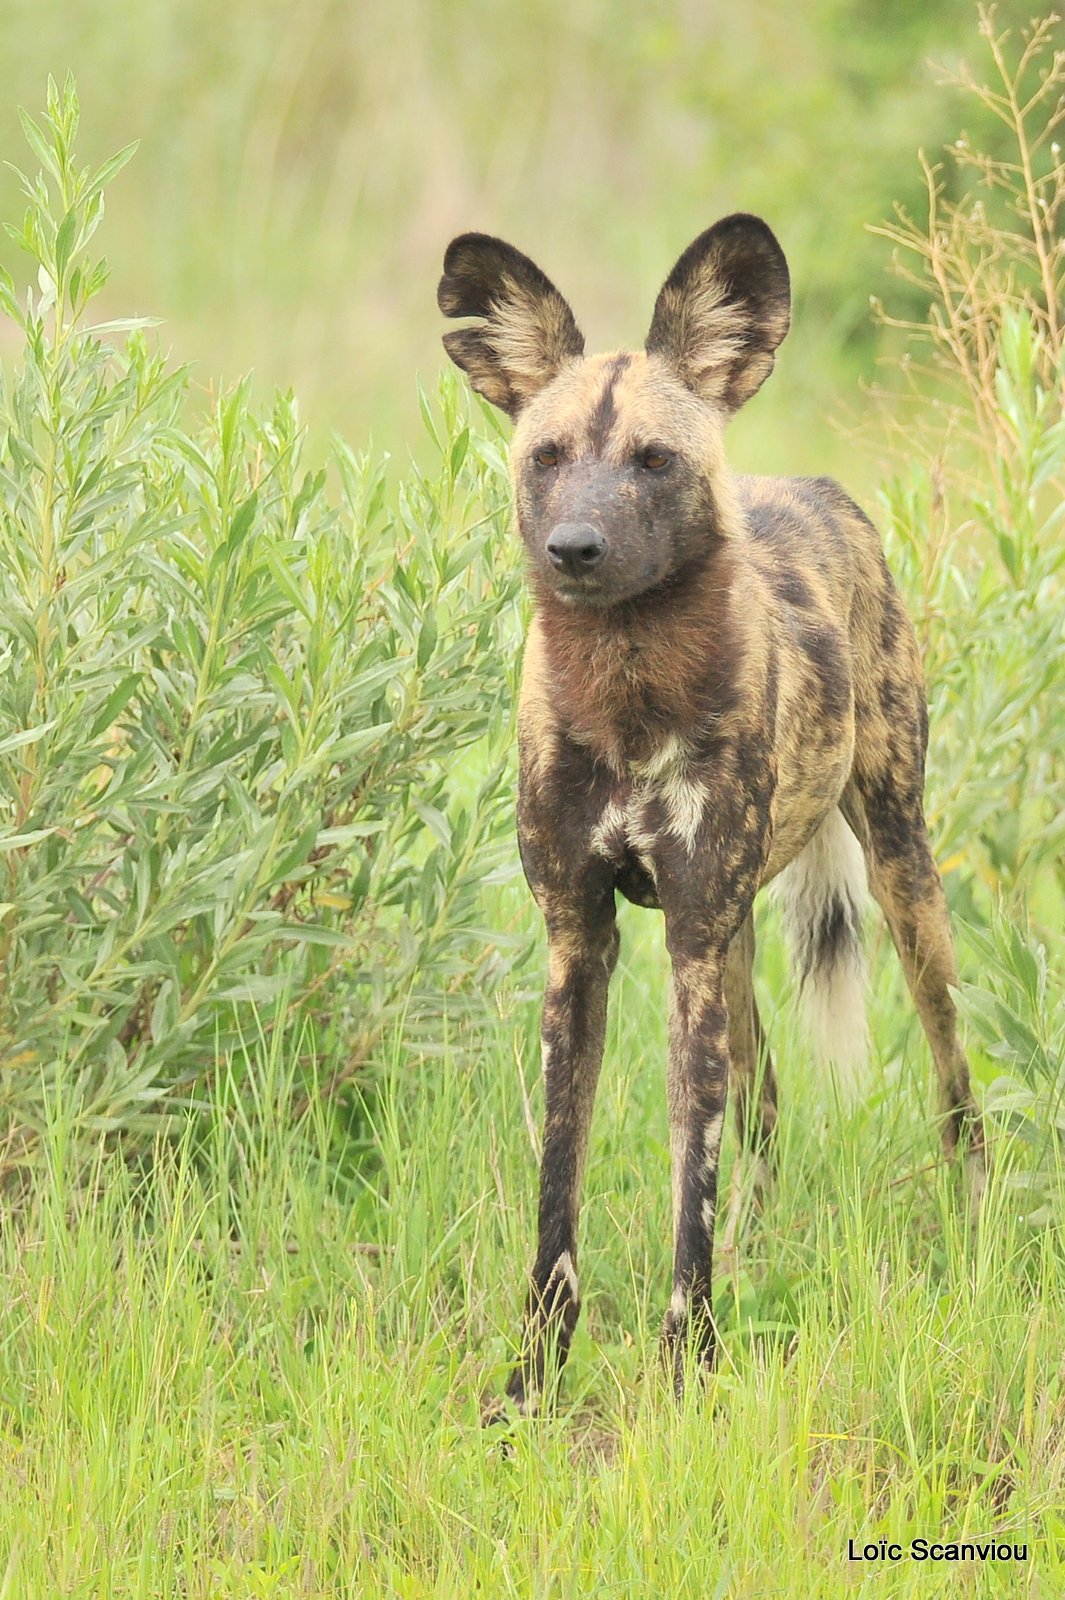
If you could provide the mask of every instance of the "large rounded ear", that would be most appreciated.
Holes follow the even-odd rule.
[[[482,234],[470,233],[455,238],[446,251],[438,293],[439,308],[448,317],[477,317],[481,323],[444,334],[443,342],[452,360],[466,372],[473,387],[493,404],[512,416],[556,375],[564,363],[583,354],[584,342],[569,306],[544,273],[532,261],[504,241]]]
[[[773,368],[775,350],[788,330],[790,319],[790,281],[785,257],[773,233],[761,219],[745,213],[727,216],[698,237],[680,257],[658,295],[646,344],[646,352],[664,357],[691,390],[733,412],[755,393]]]

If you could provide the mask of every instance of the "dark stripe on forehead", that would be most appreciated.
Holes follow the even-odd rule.
[[[632,353],[620,353],[606,369],[603,387],[589,422],[588,440],[590,448],[596,452],[603,451],[617,415],[615,401],[615,389],[619,380],[632,363]]]

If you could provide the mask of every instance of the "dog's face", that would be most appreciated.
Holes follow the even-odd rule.
[[[582,337],[567,303],[539,269],[511,246],[482,235],[461,235],[448,249],[437,299],[446,315],[481,319],[444,337],[445,347],[479,392],[517,420],[511,453],[516,515],[536,588],[572,605],[610,606],[680,578],[712,549],[717,533],[715,486],[723,470],[722,436],[727,419],[764,382],[789,322],[789,280],[783,253],[767,226],[757,218],[741,215],[722,220],[696,240],[680,258],[659,294],[644,352],[585,357]]]
[[[569,363],[518,415],[511,452],[516,521],[527,550],[533,582],[569,603],[602,606],[635,596],[686,570],[711,544],[715,519],[713,483],[721,455],[722,418],[685,387],[662,358],[639,352],[577,359]]]

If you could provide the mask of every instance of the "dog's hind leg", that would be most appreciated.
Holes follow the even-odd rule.
[[[733,1171],[729,1207],[720,1248],[725,1251],[734,1250],[745,1208],[751,1199],[760,1200],[770,1180],[777,1113],[777,1098],[774,1072],[757,1007],[753,983],[755,934],[752,910],[731,943],[725,971],[725,992],[728,1020],[730,1074],[740,1148]]]
[[[966,1156],[971,1202],[977,1207],[985,1183],[986,1159],[983,1126],[971,1089],[968,1064],[958,1037],[956,1011],[949,989],[957,984],[957,970],[946,899],[930,845],[921,802],[921,774],[889,762],[855,773],[864,833],[869,885],[885,916],[936,1065],[942,1142],[949,1157],[961,1146]]]

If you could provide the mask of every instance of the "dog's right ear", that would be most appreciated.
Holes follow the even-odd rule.
[[[466,372],[474,389],[512,417],[570,361],[583,355],[584,341],[566,301],[535,263],[505,242],[483,234],[471,233],[458,236],[448,247],[438,291],[438,305],[446,316],[480,318],[481,322],[443,335],[443,342],[452,360]]]

